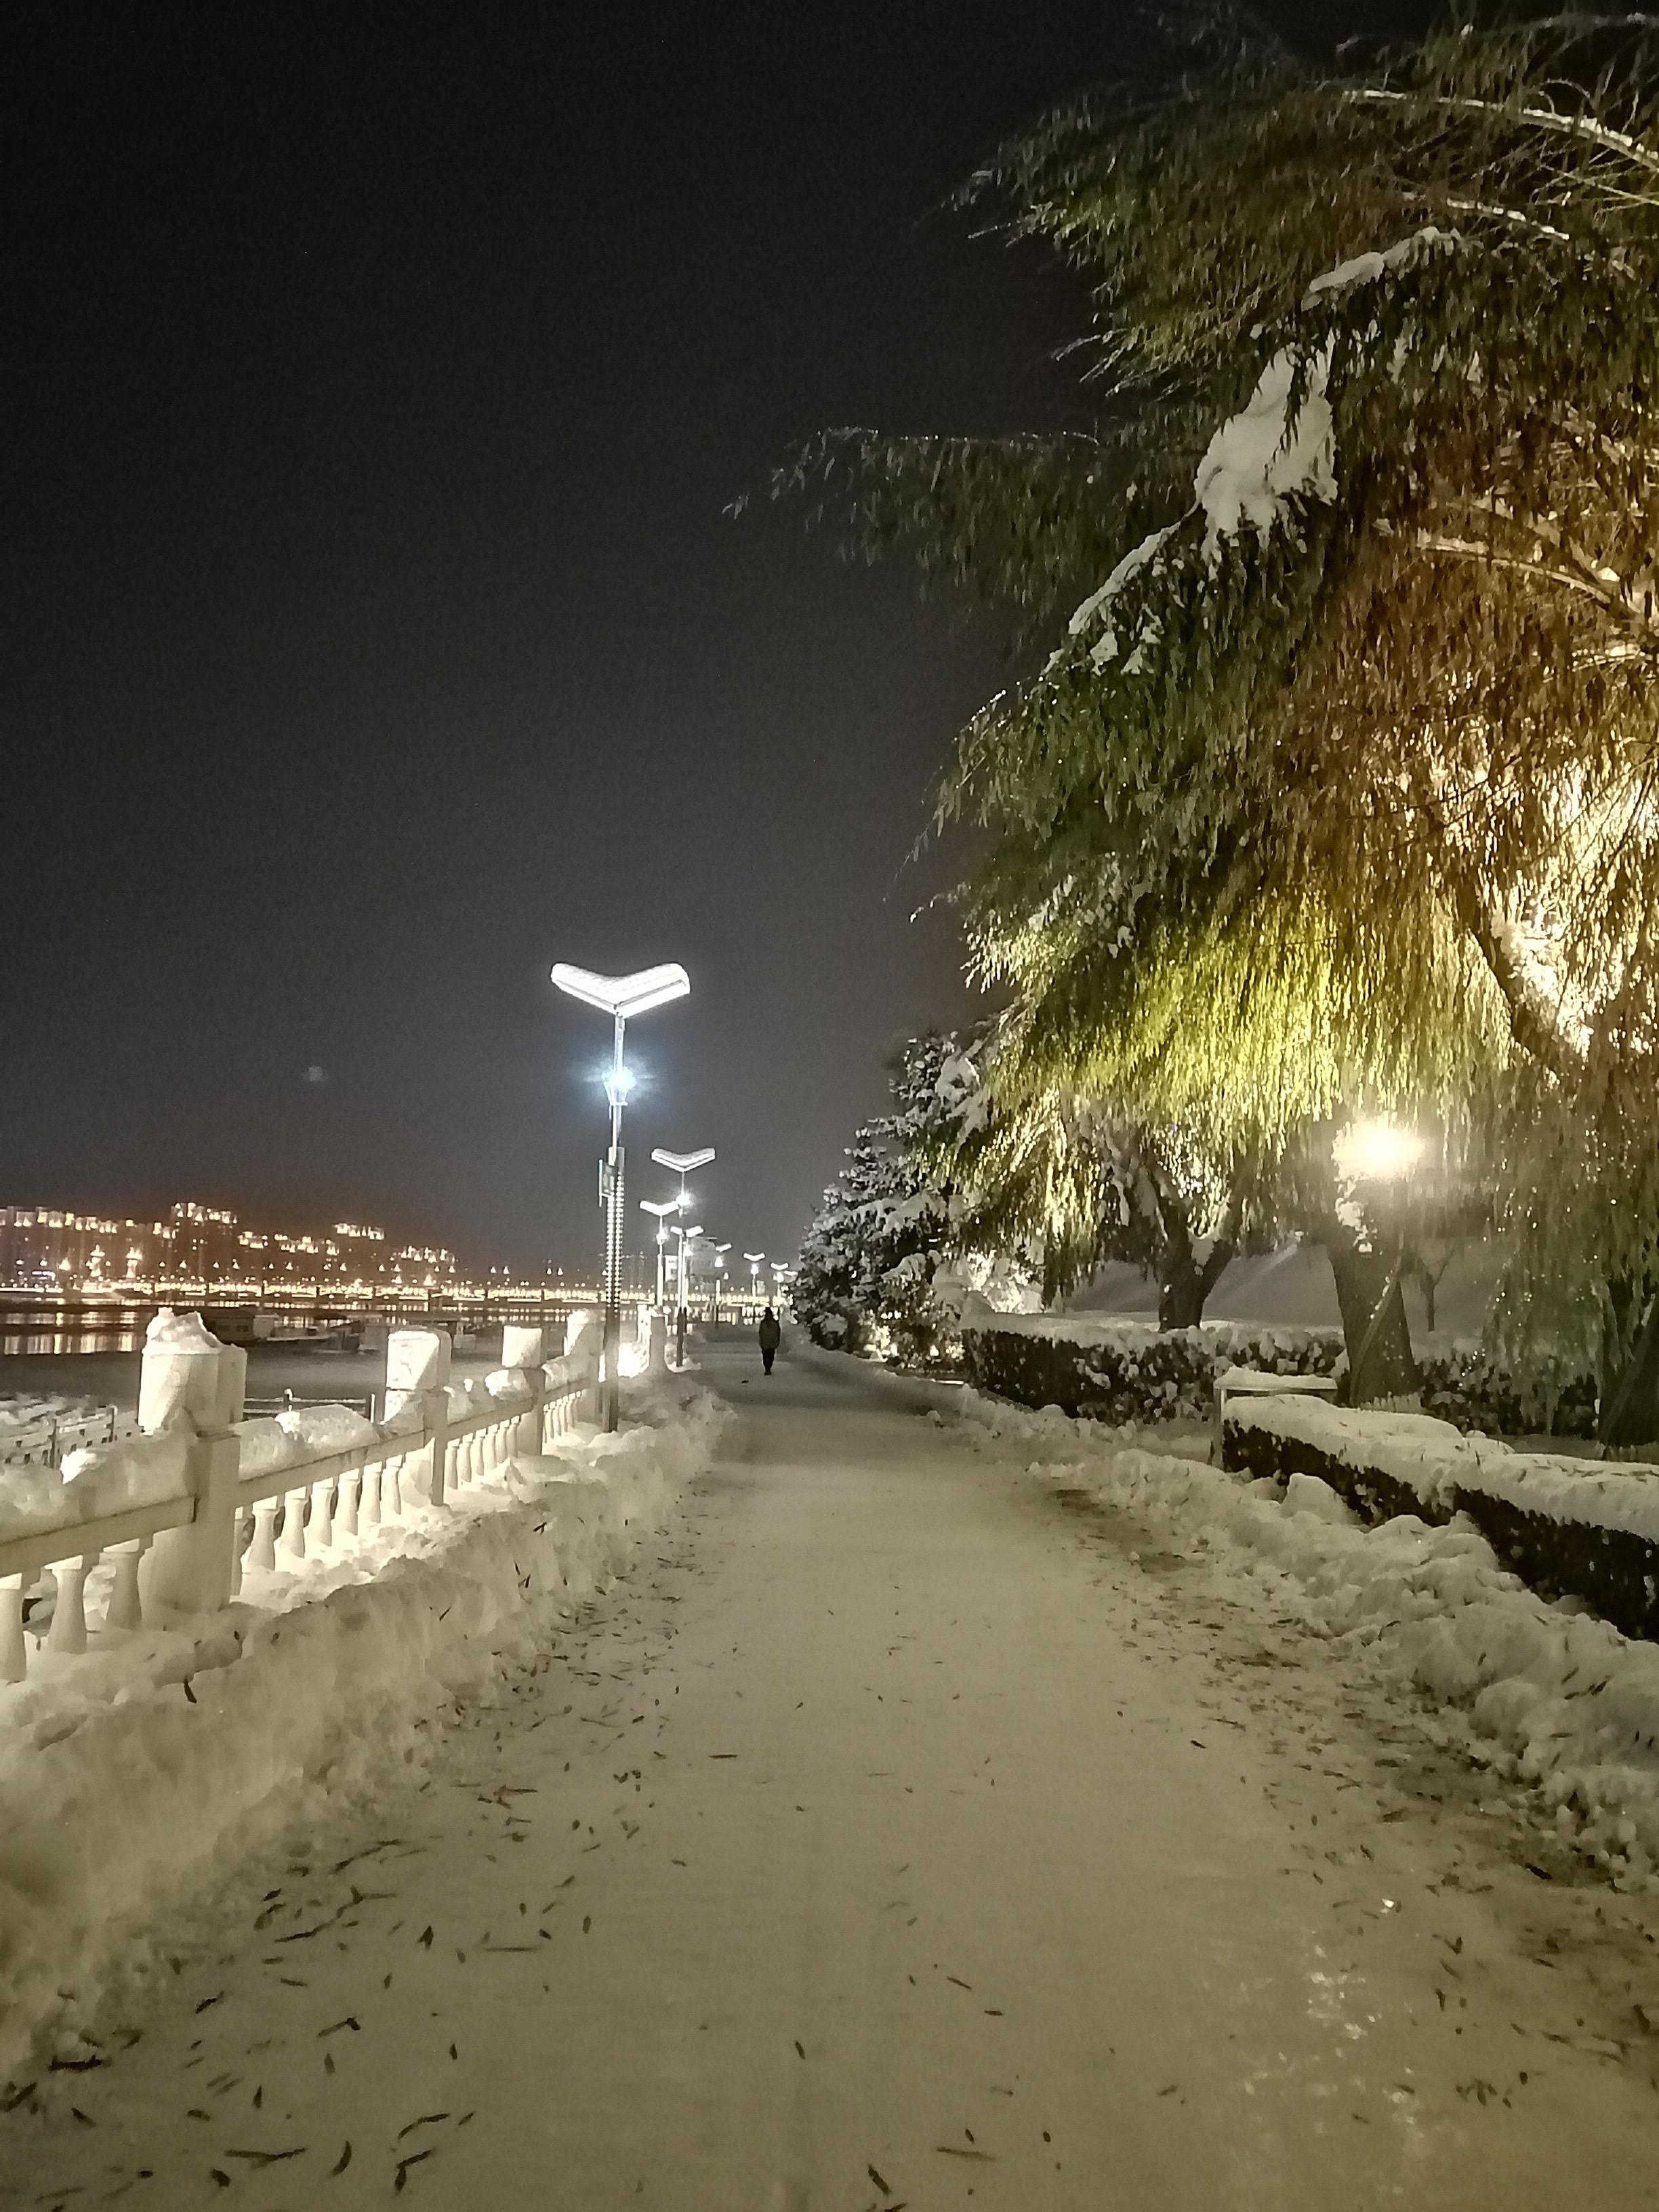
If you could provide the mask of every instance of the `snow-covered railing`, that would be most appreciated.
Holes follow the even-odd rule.
[[[9,1402],[0,1413],[0,1466],[58,1466],[68,1452],[98,1442],[111,1442],[136,1428],[131,1416],[123,1414],[114,1407],[51,1397],[24,1401],[20,1413]]]
[[[270,1572],[317,1553],[346,1552],[417,1510],[441,1509],[491,1481],[516,1453],[540,1453],[592,1410],[593,1337],[587,1333],[570,1357],[543,1364],[540,1331],[507,1328],[501,1369],[489,1376],[483,1398],[448,1382],[450,1340],[439,1331],[398,1332],[388,1344],[388,1419],[378,1426],[343,1407],[300,1409],[275,1419],[241,1419],[246,1353],[216,1343],[196,1316],[159,1316],[145,1349],[138,1436],[72,1452],[60,1470],[32,1469],[33,1487],[0,1492],[0,1681],[27,1679],[26,1599],[49,1570],[57,1587],[46,1649],[68,1654],[87,1650],[86,1577],[106,1559],[113,1565],[100,1628],[134,1632],[153,1613],[212,1612],[234,1599],[247,1573]]]

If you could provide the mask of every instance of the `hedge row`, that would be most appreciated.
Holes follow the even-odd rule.
[[[1330,1373],[1343,1346],[1340,1332],[1263,1328],[1229,1324],[1160,1333],[1153,1325],[1128,1322],[1084,1325],[1078,1341],[1030,1329],[970,1323],[963,1330],[964,1366],[975,1388],[1033,1407],[1056,1405],[1067,1413],[1115,1421],[1211,1418],[1216,1377],[1233,1364],[1285,1374]]]
[[[1054,1403],[1068,1413],[1115,1421],[1211,1418],[1215,1378],[1231,1364],[1284,1374],[1334,1372],[1343,1349],[1340,1331],[1222,1323],[1160,1333],[1150,1322],[1080,1322],[1074,1339],[1027,1327],[970,1322],[963,1329],[964,1365],[974,1387],[1035,1407]],[[1553,1404],[1540,1404],[1504,1370],[1470,1347],[1424,1356],[1424,1409],[1462,1430],[1504,1436],[1545,1433],[1587,1437],[1595,1433],[1595,1384],[1587,1377],[1567,1387]]]
[[[1615,1474],[1599,1462],[1480,1450],[1422,1420],[1422,1443],[1401,1443],[1401,1416],[1374,1416],[1279,1399],[1230,1406],[1223,1437],[1223,1467],[1282,1483],[1292,1474],[1316,1476],[1373,1524],[1404,1513],[1441,1525],[1461,1511],[1480,1530],[1501,1560],[1542,1596],[1580,1598],[1626,1634],[1659,1641],[1659,1475],[1621,1468]]]

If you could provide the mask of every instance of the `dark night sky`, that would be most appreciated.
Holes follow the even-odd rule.
[[[631,1200],[656,1188],[648,1146],[718,1146],[702,1218],[739,1247],[790,1249],[856,1120],[880,1104],[883,1055],[906,1030],[969,1011],[949,919],[908,917],[949,876],[948,860],[904,866],[954,729],[999,676],[994,648],[916,601],[907,574],[845,568],[787,511],[731,523],[721,510],[794,440],[830,422],[989,429],[1063,419],[1069,388],[1048,356],[1075,315],[1062,280],[930,210],[1002,133],[1112,66],[1135,36],[1101,0],[860,0],[742,6],[87,6],[10,12],[0,58],[8,307],[0,346],[9,561],[0,608],[6,963],[0,999],[0,1201],[144,1211],[184,1194],[285,1219],[362,1214],[486,1260],[587,1259],[594,1247],[604,1021],[556,1000],[546,969],[559,957],[610,970],[681,958],[695,996],[639,1025]]]

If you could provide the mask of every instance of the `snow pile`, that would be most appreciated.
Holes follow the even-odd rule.
[[[185,1356],[214,1355],[224,1349],[222,1343],[208,1330],[199,1311],[179,1312],[162,1307],[152,1319],[146,1330],[145,1351]]]
[[[82,1448],[70,1454],[63,1462],[62,1475],[68,1517],[82,1520],[180,1497],[185,1493],[188,1436],[177,1431]]]
[[[0,1541],[62,1528],[71,1528],[102,1516],[185,1495],[187,1437],[178,1432],[149,1437],[131,1436],[69,1451],[60,1467],[15,1465],[0,1468]]]
[[[534,1657],[579,1602],[620,1573],[641,1540],[666,1523],[681,1486],[709,1462],[724,1415],[704,1393],[629,1392],[630,1425],[611,1437],[578,1427],[549,1455],[511,1462],[501,1483],[465,1492],[442,1511],[417,1506],[403,1524],[385,1523],[362,1546],[292,1563],[293,1572],[249,1573],[240,1601],[217,1614],[94,1641],[85,1656],[34,1655],[28,1682],[0,1688],[0,1790],[8,1809],[0,1846],[0,2074],[15,2074],[41,2040],[89,2015],[109,1971],[142,1950],[149,1925],[291,1830],[299,1834],[343,1796],[367,1796],[421,1752],[456,1700],[485,1698],[506,1671]]]
[[[275,1416],[278,1425],[295,1442],[299,1456],[308,1457],[333,1455],[380,1441],[381,1431],[365,1415],[341,1404],[294,1407]]]
[[[1462,1516],[1436,1527],[1409,1513],[1364,1528],[1329,1486],[1309,1476],[1294,1478],[1282,1503],[1273,1486],[1225,1474],[1199,1461],[1145,1449],[1093,1424],[994,1404],[968,1394],[963,1410],[996,1436],[1020,1445],[1032,1469],[1082,1486],[1186,1555],[1208,1553],[1234,1587],[1242,1567],[1276,1619],[1289,1614],[1382,1673],[1453,1709],[1466,1748],[1504,1776],[1535,1786],[1555,1811],[1557,1826],[1625,1880],[1654,1880],[1659,1860],[1659,1646],[1630,1638],[1571,1602],[1549,1603],[1502,1567],[1488,1542]],[[1432,1480],[1439,1449],[1396,1435],[1389,1443],[1395,1463]],[[1528,1460],[1486,1445],[1480,1455],[1518,1470]],[[1316,1409],[1288,1405],[1274,1411],[1297,1419]]]
[[[1486,1437],[1464,1433],[1446,1422],[1425,1415],[1350,1411],[1278,1395],[1232,1404],[1228,1424],[1301,1441],[1358,1475],[1376,1470],[1410,1490],[1427,1510],[1449,1515],[1482,1496],[1503,1499],[1522,1511],[1559,1524],[1620,1531],[1659,1546],[1659,1474],[1629,1462],[1606,1463],[1577,1457],[1519,1451]]]
[[[298,1437],[276,1417],[249,1418],[232,1425],[240,1445],[240,1473],[244,1479],[259,1476],[293,1464],[308,1453]]]

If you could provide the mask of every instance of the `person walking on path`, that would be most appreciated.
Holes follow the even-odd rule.
[[[758,1341],[763,1358],[764,1372],[769,1376],[772,1373],[775,1357],[781,1341],[781,1325],[772,1308],[767,1305],[758,1328]]]

